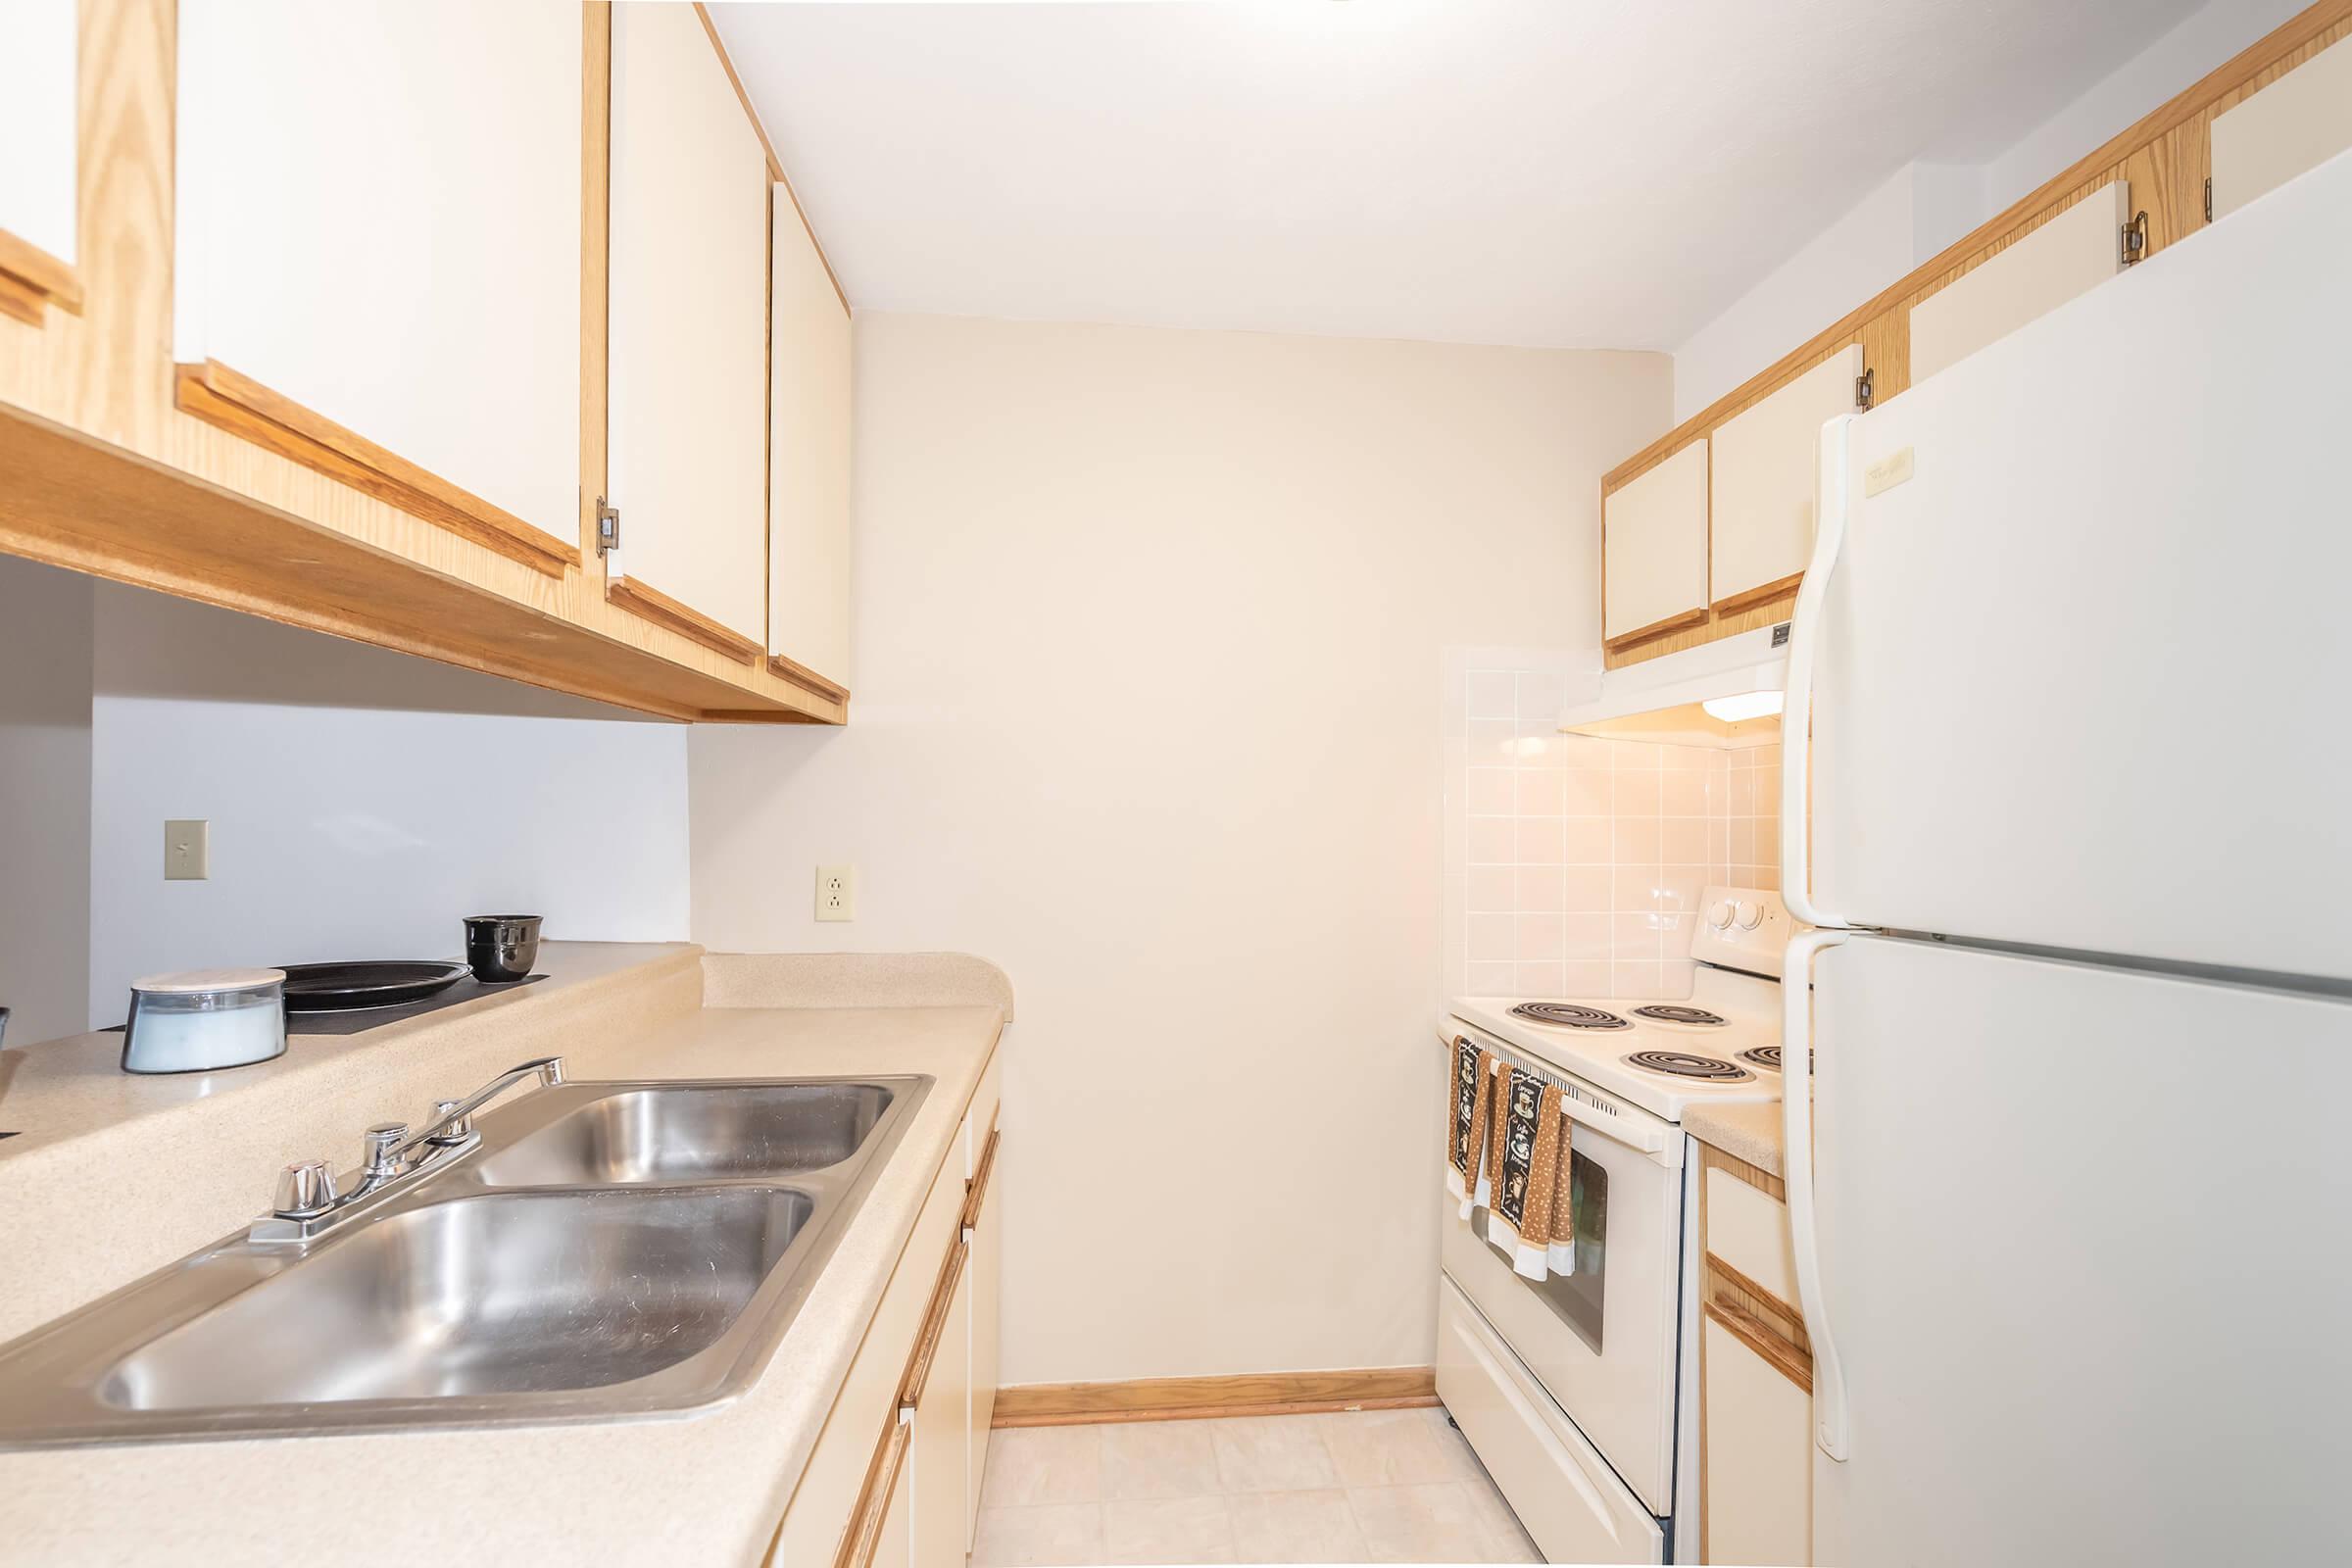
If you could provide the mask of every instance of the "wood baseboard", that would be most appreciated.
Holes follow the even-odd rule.
[[[1118,1382],[1044,1384],[1004,1387],[998,1392],[992,1425],[999,1428],[1156,1420],[1199,1419],[1341,1410],[1427,1407],[1439,1404],[1432,1367],[1396,1367],[1152,1379]]]

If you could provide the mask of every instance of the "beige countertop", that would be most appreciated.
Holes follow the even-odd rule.
[[[994,967],[956,956],[704,956],[693,947],[550,945],[543,965],[564,980],[447,1013],[335,1041],[314,1055],[204,1093],[164,1092],[190,1079],[107,1083],[90,1065],[90,1036],[30,1049],[0,1086],[0,1127],[25,1126],[27,1149],[0,1155],[12,1295],[54,1262],[74,1276],[72,1289],[43,1286],[36,1309],[12,1305],[0,1333],[14,1335],[233,1229],[262,1206],[274,1166],[306,1148],[250,1135],[254,1120],[315,1138],[346,1118],[354,1152],[360,1126],[469,1087],[514,1060],[560,1049],[572,1078],[929,1073],[936,1081],[760,1377],[725,1405],[693,1415],[571,1425],[0,1452],[0,1539],[16,1558],[98,1563],[222,1561],[317,1564],[441,1552],[466,1561],[511,1557],[660,1563],[756,1560],[765,1548],[1010,1011],[1010,991]],[[80,1229],[92,1195],[131,1213],[211,1153],[237,1169],[209,1202],[174,1202],[157,1223],[113,1222],[111,1247],[90,1247]],[[310,1116],[280,1104],[270,1080],[294,1080]],[[704,1007],[706,973],[710,993],[763,1006]],[[891,1005],[795,1005],[879,996]],[[29,1172],[41,1202],[24,1203],[17,1178]]]
[[[1784,1177],[1782,1105],[1774,1104],[1735,1103],[1714,1105],[1694,1104],[1686,1108],[1681,1125],[1685,1132],[1703,1143],[1777,1177]]]

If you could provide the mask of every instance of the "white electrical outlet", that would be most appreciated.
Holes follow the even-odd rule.
[[[820,865],[816,869],[815,919],[821,922],[847,922],[855,920],[857,882],[855,865]]]
[[[178,819],[165,822],[166,854],[164,876],[166,880],[209,880],[209,821],[202,819]]]

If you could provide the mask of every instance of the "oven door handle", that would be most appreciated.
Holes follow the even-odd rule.
[[[1468,1043],[1494,1053],[1498,1066],[1506,1065],[1562,1088],[1561,1107],[1569,1119],[1640,1152],[1667,1168],[1679,1168],[1682,1163],[1682,1138],[1677,1128],[1638,1112],[1631,1114],[1591,1103],[1582,1091],[1559,1075],[1528,1064],[1496,1041],[1455,1036],[1455,1043]],[[1635,1113],[1641,1115],[1641,1121],[1631,1119]]]

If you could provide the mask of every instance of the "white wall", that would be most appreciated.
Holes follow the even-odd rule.
[[[2308,0],[2211,0],[2039,124],[2021,128],[2016,142],[1982,166],[1913,163],[1898,171],[1676,349],[1676,421],[1687,418],[2174,96],[2303,9]]]
[[[97,584],[88,833],[88,1024],[120,1022],[129,980],[153,971],[214,965],[459,955],[462,916],[493,909],[544,912],[551,938],[680,940],[688,924],[685,729],[513,683],[118,585]],[[211,821],[211,878],[198,883],[162,880],[163,821],[179,816]]]
[[[717,950],[964,950],[1002,963],[1019,997],[1006,1087],[1004,1378],[1013,1383],[1427,1363],[1433,1329],[1441,891],[1444,650],[1450,644],[1552,645],[1595,657],[1595,481],[1609,460],[1666,427],[1671,388],[1664,357],[861,315],[858,332],[855,722],[842,731],[698,727],[692,736],[695,938]],[[812,922],[813,865],[854,861],[862,876],[857,924]]]
[[[0,555],[0,1005],[12,1008],[6,1039],[19,1043],[80,1031],[83,1026],[88,971],[89,898],[88,854],[91,739],[93,597],[89,578]]]

